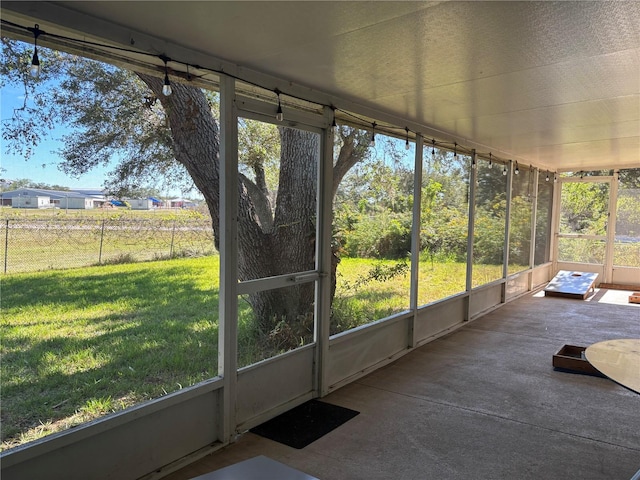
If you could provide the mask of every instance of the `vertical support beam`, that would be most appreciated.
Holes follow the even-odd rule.
[[[325,107],[325,115],[330,116],[322,135],[320,158],[320,163],[318,171],[319,191],[317,219],[318,218],[316,250],[316,269],[320,272],[320,277],[316,284],[315,340],[316,344],[314,382],[314,389],[317,395],[321,397],[326,396],[329,392],[329,383],[328,366],[331,308],[332,265],[333,258],[332,247],[332,222],[333,218],[332,203],[334,133],[332,128],[333,112],[330,108]]]
[[[413,313],[410,321],[408,346],[413,348],[416,344],[415,331],[415,323],[417,318],[420,251],[421,208],[422,175],[423,153],[423,139],[421,135],[416,135],[414,166],[413,210],[412,215],[411,254],[410,299],[410,308]]]
[[[473,249],[474,241],[475,207],[475,202],[478,173],[479,166],[475,148],[471,155],[472,166],[469,178],[469,192],[467,246],[466,282],[465,321],[469,320],[471,316],[470,293],[473,287],[472,277],[473,271]]]
[[[238,197],[238,145],[237,114],[235,100],[235,79],[221,74],[220,81],[220,124],[221,128],[220,139],[220,243],[220,272],[218,366],[219,374],[223,377],[224,385],[222,392],[221,433],[220,441],[226,444],[234,440],[236,424],[237,372],[237,342],[238,308],[237,286],[238,276],[237,219]]]
[[[533,186],[532,212],[531,213],[531,233],[529,263],[529,269],[532,270],[534,268],[535,260],[536,243],[537,221],[538,186],[540,174],[540,170],[536,168],[534,177]],[[528,278],[528,291],[531,291],[533,287],[533,272],[530,271]]]
[[[476,168],[472,170],[470,176],[468,215],[468,227],[467,250],[466,283],[466,291],[469,292],[473,289],[472,276],[473,254],[475,222],[475,202],[477,186],[477,174],[478,166],[475,148],[472,152],[472,165],[475,161]]]
[[[606,237],[606,246],[604,264],[604,278],[602,283],[613,283],[613,272],[614,252],[615,236],[617,217],[617,202],[619,186],[619,171],[615,169],[612,181],[610,182],[609,195],[609,207]]]
[[[503,250],[503,279],[508,278],[509,256],[510,223],[510,218],[512,195],[513,178],[514,176],[513,160],[509,160],[509,165],[507,181],[505,221],[505,234]],[[505,280],[502,287],[502,303],[506,302],[506,288],[507,284]]]
[[[555,275],[558,269],[559,234],[560,228],[561,206],[562,182],[560,181],[558,172],[554,172],[554,181],[552,198],[553,198],[551,211],[552,209],[551,229],[549,241],[550,241],[550,260],[552,263],[552,270],[548,279],[550,281]]]

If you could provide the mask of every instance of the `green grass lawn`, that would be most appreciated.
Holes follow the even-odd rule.
[[[163,395],[217,375],[218,328],[219,256],[204,257],[5,275],[1,285],[2,315],[1,326],[2,448],[6,449]],[[333,309],[332,332],[336,333],[389,316],[409,307],[409,270],[400,268],[395,275],[385,276],[384,272],[394,271],[400,261],[343,258],[339,266],[338,284]],[[465,264],[420,262],[419,303],[424,304],[464,291]],[[239,365],[246,365],[276,353],[265,348],[265,334],[256,330],[249,304],[239,301]]]
[[[13,446],[187,386],[217,375],[218,256],[204,258],[108,266],[5,276],[2,283],[2,334],[1,343],[2,363],[2,432],[3,448]]]
[[[122,207],[86,209],[75,209],[55,208],[47,209],[25,208],[14,208],[10,206],[0,206],[0,218],[22,218],[26,217],[37,218],[106,218],[133,218],[137,219],[142,218],[174,218],[197,217],[202,216],[201,210],[173,208],[160,208],[148,210],[135,210]]]
[[[152,214],[148,212],[139,212],[99,217],[97,212],[94,216],[74,214],[49,217],[37,216],[36,213],[0,218],[0,253],[1,271],[7,273],[76,268],[100,264],[136,262],[181,257],[211,255],[215,251],[210,219],[195,215]]]

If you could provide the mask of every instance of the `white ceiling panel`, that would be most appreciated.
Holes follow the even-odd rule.
[[[466,142],[544,168],[563,169],[640,167],[640,1],[439,2],[306,2],[131,1],[1,2],[3,18],[41,23],[41,27],[128,43],[122,31],[130,32],[130,39],[141,33],[159,40],[148,44],[159,53],[191,51],[303,87],[402,119],[427,131],[441,131],[442,139]]]

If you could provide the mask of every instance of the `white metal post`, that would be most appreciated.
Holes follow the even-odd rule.
[[[503,279],[508,278],[509,256],[510,225],[510,216],[512,196],[513,176],[514,176],[513,161],[510,160],[507,180],[506,195],[505,227],[505,234],[503,250]],[[502,302],[506,302],[506,281],[502,287]]]
[[[466,290],[467,294],[465,304],[465,321],[470,320],[470,292],[473,286],[472,278],[473,270],[473,255],[475,212],[475,203],[477,180],[477,173],[479,166],[477,161],[476,150],[474,149],[471,154],[472,164],[472,168],[469,177],[468,224],[467,253],[466,278]]]
[[[333,111],[327,107],[325,113],[331,116],[322,134],[319,171],[318,176],[319,183],[318,216],[316,259],[316,268],[321,274],[319,279],[316,283],[316,320],[315,331],[316,353],[316,369],[314,380],[316,393],[321,397],[329,394],[329,378],[327,368],[328,363],[331,309],[332,261],[332,221],[333,217],[332,204],[334,133],[330,125],[333,120]]]
[[[532,208],[531,217],[531,228],[529,264],[529,269],[532,270],[535,265],[535,261],[537,222],[538,187],[539,183],[539,169],[536,169],[535,172],[533,184],[533,198],[531,204]],[[533,274],[531,271],[528,276],[528,290],[531,291],[533,287]]]
[[[477,162],[476,151],[472,150],[472,163],[476,165],[475,169],[471,168],[469,191],[468,220],[467,256],[466,277],[466,291],[470,292],[473,286],[472,279],[473,267],[473,251],[475,227],[475,202],[477,187],[477,171],[479,167]],[[468,311],[467,313],[467,320],[468,318]]]
[[[416,345],[415,330],[414,325],[417,317],[420,252],[421,207],[423,147],[423,137],[420,135],[416,135],[414,166],[413,213],[411,243],[411,266],[410,289],[410,308],[413,313],[409,330],[409,339],[408,346],[413,347]]]
[[[557,172],[554,172],[554,179],[553,192],[552,199],[553,197],[551,212],[552,210],[551,229],[549,241],[550,241],[550,248],[549,259],[552,263],[552,271],[548,280],[551,280],[556,273],[558,268],[559,236],[560,228],[561,206],[562,183]]]
[[[616,170],[610,183],[609,194],[609,207],[606,237],[606,246],[604,264],[604,283],[612,283],[613,279],[614,250],[617,216],[617,202],[619,186],[619,171]]]
[[[218,362],[219,374],[223,376],[224,381],[221,418],[221,442],[226,443],[234,440],[236,424],[237,370],[237,341],[238,307],[237,288],[238,276],[237,219],[238,197],[238,144],[237,113],[235,103],[235,79],[221,74],[220,81],[220,175],[220,240],[219,244],[220,270]]]

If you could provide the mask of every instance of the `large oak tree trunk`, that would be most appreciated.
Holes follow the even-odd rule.
[[[289,128],[280,128],[281,149],[279,183],[272,229],[265,230],[255,221],[254,204],[246,189],[241,189],[239,220],[239,268],[245,279],[257,278],[311,270],[315,269],[315,224],[317,201],[317,176],[319,157],[319,135]],[[252,294],[249,301],[263,328],[269,332],[279,322],[283,320],[290,324],[311,316],[314,298],[313,282]]]
[[[238,241],[238,264],[240,280],[247,280],[315,269],[315,245],[317,194],[320,136],[314,133],[283,127],[280,130],[281,151],[278,193],[272,218],[266,218],[266,212],[271,211],[262,188],[241,175],[239,180]],[[163,80],[144,74],[138,74],[160,101],[165,111],[171,132],[175,157],[186,169],[206,200],[212,219],[216,247],[219,247],[219,220],[220,216],[219,191],[219,126],[211,111],[205,96],[200,89],[177,83],[172,86],[173,94],[167,97],[161,95]],[[256,293],[249,296],[249,301],[263,333],[269,333],[282,321],[291,324],[312,318],[314,299],[314,283],[294,284],[290,287]],[[353,142],[345,142],[349,151],[342,154],[335,167],[336,184],[361,157],[353,154]],[[333,290],[335,291],[337,256],[332,268]]]

